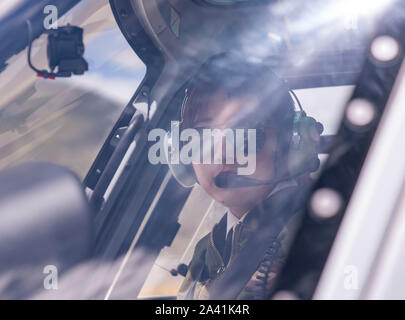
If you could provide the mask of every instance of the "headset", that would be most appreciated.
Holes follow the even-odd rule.
[[[280,131],[277,143],[275,165],[276,177],[270,180],[263,181],[249,178],[245,176],[241,176],[230,174],[218,175],[215,179],[216,187],[225,188],[252,187],[261,185],[276,184],[282,181],[289,180],[304,174],[316,171],[320,165],[320,161],[318,155],[320,136],[324,129],[322,124],[306,114],[297,96],[293,90],[284,85],[283,89],[287,90],[294,104],[294,110],[293,117],[286,117],[286,125],[291,126],[290,120],[292,123],[292,134],[285,136]],[[167,131],[164,141],[164,147],[165,157],[170,170],[174,177],[183,187],[190,188],[198,183],[194,170],[191,164],[183,164],[179,161],[175,163],[170,159],[173,153],[172,136],[172,131]],[[194,81],[192,79],[184,90],[184,98],[181,108],[180,121],[175,124],[181,132],[184,116],[185,108],[194,88],[193,85]],[[288,147],[286,151],[282,151],[286,144]],[[283,123],[280,127],[284,127]]]

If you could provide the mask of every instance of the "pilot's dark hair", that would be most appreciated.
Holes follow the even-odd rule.
[[[245,114],[252,113],[256,117],[262,121],[272,123],[274,127],[281,129],[284,133],[291,134],[292,130],[294,114],[294,103],[288,89],[282,80],[268,67],[260,63],[253,63],[245,61],[228,53],[213,56],[201,66],[199,70],[189,84],[187,88],[187,92],[182,109],[182,124],[183,128],[188,128],[192,127],[198,110],[207,106],[210,98],[217,92],[222,91],[231,99],[236,99],[240,97],[251,97],[255,102],[253,111],[251,106],[249,110],[242,110],[241,119]]]

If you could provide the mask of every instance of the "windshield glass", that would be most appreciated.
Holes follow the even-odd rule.
[[[319,177],[342,122],[346,105],[352,95],[368,54],[369,42],[376,27],[376,19],[389,5],[384,1],[373,4],[372,9],[364,2],[314,1],[309,4],[293,1],[277,1],[257,7],[240,7],[228,13],[227,18],[193,6],[181,8],[168,3],[160,5],[161,23],[167,22],[167,28],[155,35],[162,51],[176,60],[176,68],[162,74],[151,94],[157,107],[149,126],[146,148],[142,149],[144,163],[135,170],[126,186],[132,191],[119,211],[112,211],[117,223],[112,227],[108,224],[107,211],[102,212],[100,233],[105,242],[103,257],[121,257],[111,274],[114,278],[105,297],[111,299],[121,297],[125,280],[138,270],[131,293],[132,298],[176,297],[180,299],[202,299],[229,295],[241,299],[266,299],[272,294],[300,221],[300,213],[306,206],[304,198]],[[228,274],[241,275],[237,295],[226,280]],[[215,132],[223,135],[207,147],[205,137],[215,136]],[[250,149],[249,130],[253,133],[255,144]],[[242,141],[238,141],[238,130],[245,130]],[[150,16],[152,28],[156,21]]]
[[[28,220],[24,239],[17,243],[22,253],[18,258],[37,266],[26,249],[35,237],[45,235],[57,241],[41,238],[52,250],[35,247],[47,267],[55,265],[48,256],[60,251],[79,254],[60,267],[58,290],[43,289],[41,277],[23,297],[67,299],[232,299],[273,299],[293,287],[295,298],[312,298],[349,202],[354,198],[364,220],[368,209],[378,216],[377,194],[383,193],[382,173],[391,151],[401,149],[389,144],[380,162],[371,160],[368,170],[380,173],[368,183],[368,176],[362,178],[361,186],[367,196],[352,196],[375,135],[396,78],[397,66],[404,52],[395,32],[386,35],[404,17],[405,8],[386,18],[394,0],[313,0],[309,1],[201,0],[160,1],[156,0],[83,0],[58,19],[60,27],[69,24],[83,28],[88,72],[67,78],[46,79],[37,77],[27,62],[27,48],[0,65],[0,169],[31,161],[44,161],[59,164],[72,170],[81,179],[78,187],[79,199],[61,187],[48,197],[33,193],[33,206],[39,203],[38,218],[32,226]],[[351,238],[340,240],[341,248],[334,253],[349,265],[348,247],[360,265],[363,240],[352,246],[356,229],[352,229]],[[47,35],[43,34],[32,45],[32,61],[38,69],[47,69]],[[381,236],[373,240],[376,257],[388,213],[372,224]],[[0,283],[0,299],[3,289],[20,277],[19,272],[9,272]],[[367,240],[372,235],[352,211],[352,219]],[[398,182],[384,199],[393,209]],[[400,120],[398,104],[401,93],[397,88],[393,99]],[[335,272],[341,273],[342,262],[329,268],[333,278]],[[31,208],[18,206],[25,201],[14,201],[24,214],[31,214]],[[39,218],[58,224],[58,234]],[[43,208],[57,207],[55,219]],[[14,211],[2,221],[15,223]],[[393,178],[399,157],[389,171]],[[398,133],[403,126],[397,123],[391,130]],[[380,145],[372,155],[386,149]],[[364,270],[375,270],[364,262]],[[385,142],[394,136],[387,132]],[[327,279],[322,288],[329,289]]]
[[[83,75],[66,79],[48,80],[35,77],[35,73],[26,65],[27,55],[26,49],[10,59],[7,67],[0,75],[0,169],[28,161],[48,161],[66,166],[83,178],[86,174],[122,110],[135,91],[146,72],[145,65],[129,47],[120,31],[106,2],[85,1],[58,20],[59,25],[74,24],[84,28],[85,56],[89,64],[89,71]],[[32,59],[37,67],[46,67],[46,35],[33,42]]]
[[[186,201],[182,210],[179,215],[178,222],[181,226],[170,246],[163,249],[158,256],[138,296],[140,298],[146,298],[162,296],[176,296],[184,279],[182,276],[174,276],[169,272],[176,269],[181,264],[189,265],[192,258],[195,247],[199,240],[209,233],[227,212],[227,208],[214,200],[204,190],[200,185],[196,185],[193,189]],[[354,86],[338,86],[331,87],[296,90],[296,93],[309,116],[314,117],[324,125],[324,135],[332,135],[336,134],[343,114],[345,104],[353,92]],[[326,154],[320,154],[319,157],[323,164],[329,156]],[[321,169],[311,174],[314,180]]]

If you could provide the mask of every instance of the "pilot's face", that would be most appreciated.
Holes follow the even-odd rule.
[[[273,186],[267,185],[251,187],[231,188],[221,188],[217,187],[214,181],[215,177],[222,173],[232,173],[236,174],[238,167],[244,167],[237,163],[233,164],[225,164],[225,159],[223,159],[222,164],[199,164],[193,163],[193,167],[198,180],[200,184],[209,195],[229,208],[234,215],[239,217],[256,205],[260,201],[264,199],[271,191]],[[230,99],[221,91],[213,95],[208,101],[208,105],[198,110],[194,119],[193,124],[193,128],[217,128],[221,129],[230,128],[234,128],[236,122],[243,123],[243,118],[251,118],[257,116],[257,112],[250,112],[247,110],[252,109],[252,101],[248,98],[243,98],[235,100]],[[256,154],[256,168],[253,174],[244,177],[260,180],[268,180],[273,178],[275,168],[274,163],[276,148],[276,135],[273,129],[266,126],[265,131],[264,145]],[[226,153],[222,151],[222,156]]]

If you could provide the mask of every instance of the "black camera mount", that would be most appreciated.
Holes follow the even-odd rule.
[[[57,77],[69,77],[73,74],[77,75],[81,75],[88,70],[88,64],[83,57],[84,52],[83,33],[83,29],[79,27],[69,25],[50,30],[45,31],[48,35],[47,55],[49,67],[51,71],[44,70],[40,70],[33,66],[31,59],[31,50],[33,41],[32,36],[32,27],[31,22],[27,20],[29,44],[28,45],[28,64],[37,74],[37,76],[47,79],[54,79]]]

